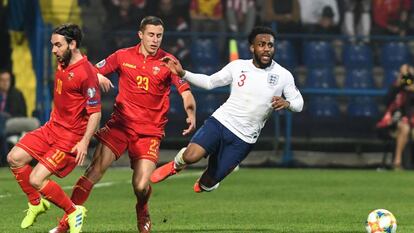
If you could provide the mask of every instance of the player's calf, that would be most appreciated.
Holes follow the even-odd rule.
[[[144,199],[139,200],[137,204],[136,204],[137,224],[138,229],[140,233],[147,233],[151,232],[152,223],[150,217],[148,203],[148,201],[152,193],[152,188],[150,185],[146,195]]]

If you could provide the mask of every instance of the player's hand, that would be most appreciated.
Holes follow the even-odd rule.
[[[194,131],[195,131],[196,127],[196,121],[194,116],[190,116],[188,117],[187,117],[186,121],[188,125],[188,128],[183,130],[183,131],[182,135],[184,136],[188,135]]]
[[[87,154],[88,144],[85,140],[81,140],[72,148],[71,153],[77,153],[75,160],[76,164],[81,166],[82,165],[83,165],[85,158]]]
[[[290,104],[290,103],[283,98],[279,96],[273,96],[271,104],[272,108],[277,111],[278,110],[285,109],[283,108],[288,108]]]
[[[98,73],[98,79],[101,90],[106,93],[107,92],[112,88],[114,88],[114,86],[110,80],[101,74]]]
[[[185,75],[185,71],[184,71],[180,62],[173,58],[168,56],[161,58],[162,63],[163,61],[171,71],[173,73],[181,77],[183,77]]]

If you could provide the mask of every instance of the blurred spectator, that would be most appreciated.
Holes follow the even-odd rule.
[[[10,38],[7,23],[7,10],[5,6],[4,7],[2,1],[0,1],[0,49],[1,53],[0,60],[0,68],[10,68],[11,66],[11,57]]]
[[[11,117],[26,116],[27,112],[25,100],[23,95],[21,91],[14,87],[14,83],[13,78],[10,72],[6,70],[1,70],[0,73],[0,113],[2,116]]]
[[[373,21],[374,21],[372,34],[377,35],[396,35],[405,36],[407,32],[408,24],[408,13],[411,7],[411,0],[373,0]]]
[[[339,14],[338,5],[336,0],[311,0],[313,1],[305,0],[299,0],[300,5],[301,19],[304,32],[308,33],[329,34],[335,34],[339,32],[338,26],[340,18]]]
[[[104,0],[103,5],[106,11],[106,20],[104,26],[104,32],[105,38],[108,38],[109,45],[106,47],[116,50],[120,48],[132,46],[136,41],[136,37],[130,35],[133,34],[137,31],[136,25],[142,20],[146,13],[145,5],[146,1],[120,0]]]
[[[189,24],[178,8],[176,6],[173,0],[158,0],[158,8],[155,15],[159,17],[163,20],[165,29],[168,32],[182,32],[189,31]],[[163,45],[164,49],[175,56],[179,59],[181,63],[188,65],[189,61],[189,40],[182,36],[178,37],[176,33],[171,35],[166,35],[164,39],[164,43]]]
[[[191,27],[191,31],[200,32],[212,32],[217,31],[224,32],[225,30],[223,22],[224,20],[223,10],[223,6],[221,0],[192,0],[190,6]]]
[[[221,0],[191,0],[190,7],[191,31],[196,32],[212,32],[222,34],[226,32],[226,27],[223,10],[224,8]],[[218,35],[218,42],[220,51],[224,51],[224,35]]]
[[[6,137],[5,126],[7,120],[13,117],[25,117],[27,114],[26,103],[23,94],[17,89],[14,86],[13,78],[11,72],[7,70],[0,70],[0,164],[6,164],[5,159],[8,149],[6,143]]]
[[[392,136],[395,136],[396,144],[393,164],[393,168],[398,169],[402,169],[402,161],[403,153],[407,144],[411,139],[410,137],[414,123],[414,68],[407,65],[403,65],[400,70],[400,73],[397,78],[394,85],[391,86],[388,92],[386,100],[387,108],[383,117],[377,124],[377,128],[391,130]]]
[[[254,0],[227,0],[226,13],[227,22],[229,31],[235,33],[242,33],[246,35],[250,33],[253,28],[255,24],[256,18],[256,6]]]
[[[344,15],[343,30],[345,35],[350,36],[351,41],[355,43],[355,36],[362,36],[365,42],[368,42],[368,37],[370,32],[371,26],[371,18],[370,14],[371,8],[371,0],[346,0],[342,3],[344,3],[345,12]]]
[[[263,22],[271,27],[273,22],[276,24],[276,31],[279,33],[301,33],[300,22],[300,12],[298,0],[265,0],[263,7],[263,13],[264,17]]]

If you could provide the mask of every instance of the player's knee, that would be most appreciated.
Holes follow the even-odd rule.
[[[134,190],[135,194],[139,197],[144,195],[147,191],[148,186],[147,182],[134,182]]]
[[[8,153],[7,157],[7,161],[11,168],[12,167],[17,167],[22,166],[24,165],[22,161],[18,159],[19,156],[17,154],[14,150],[12,150]]]
[[[14,158],[14,154],[11,152],[9,152],[7,156],[7,160],[8,164],[12,167],[15,167],[16,166],[16,162]]]

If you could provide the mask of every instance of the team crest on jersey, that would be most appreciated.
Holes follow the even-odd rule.
[[[279,76],[275,74],[268,74],[268,76],[267,80],[269,85],[272,86],[276,86],[278,82],[279,78]]]
[[[160,71],[160,68],[158,66],[154,66],[152,69],[153,71],[153,75],[157,75]]]
[[[68,79],[70,82],[74,77],[74,73],[73,72],[69,72],[68,76],[69,74]]]
[[[106,65],[106,60],[104,60],[106,59],[102,60],[96,64],[97,69],[98,68],[101,68]]]
[[[96,89],[94,88],[88,88],[87,91],[87,96],[88,94],[89,98],[93,98],[94,97],[96,93]]]

